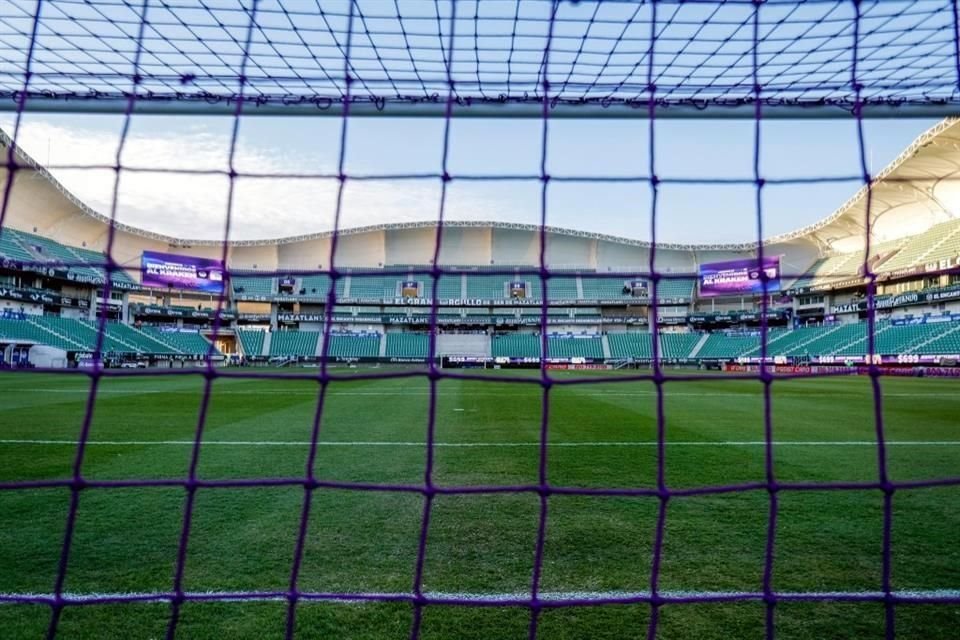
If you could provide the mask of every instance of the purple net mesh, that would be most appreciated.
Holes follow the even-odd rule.
[[[432,278],[431,338],[425,371],[402,370],[341,376],[326,366],[337,286],[329,287],[322,358],[318,373],[266,373],[215,369],[212,345],[203,369],[176,371],[105,370],[101,362],[107,317],[100,316],[94,367],[74,373],[89,376],[91,385],[70,478],[0,483],[2,492],[59,487],[71,490],[66,526],[52,595],[0,595],[0,602],[48,605],[52,611],[47,637],[56,638],[63,608],[113,603],[166,602],[172,607],[166,636],[175,637],[184,602],[282,600],[288,602],[286,637],[294,636],[297,607],[302,601],[410,603],[414,611],[409,637],[420,637],[423,609],[429,605],[523,607],[530,610],[529,638],[537,638],[540,613],[547,608],[646,603],[652,609],[646,637],[655,638],[663,605],[755,601],[766,603],[766,638],[775,638],[774,613],[778,601],[878,602],[886,608],[885,637],[894,639],[897,604],[960,604],[960,596],[899,593],[891,585],[892,497],[897,490],[960,485],[960,477],[893,483],[887,474],[880,367],[870,364],[879,477],[871,482],[787,483],[776,480],[771,391],[775,376],[766,364],[755,377],[763,386],[766,479],[762,482],[671,490],[666,481],[664,386],[712,377],[698,374],[664,375],[654,339],[652,373],[617,377],[618,382],[647,381],[655,384],[657,415],[657,488],[583,488],[550,485],[547,472],[550,393],[555,386],[597,383],[598,378],[552,378],[543,359],[539,377],[502,376],[497,379],[542,388],[538,483],[516,486],[440,486],[434,482],[434,445],[438,384],[443,379],[475,380],[487,377],[438,369],[436,355],[439,276],[453,272],[439,265],[449,183],[459,178],[448,171],[452,119],[461,115],[535,117],[542,121],[540,174],[529,178],[540,182],[539,267],[503,273],[535,276],[542,283],[541,350],[547,354],[547,293],[552,275],[546,261],[549,123],[552,117],[636,117],[648,120],[650,175],[642,178],[652,193],[649,270],[625,275],[649,277],[652,332],[657,333],[657,289],[664,280],[690,276],[656,271],[658,191],[655,145],[656,121],[662,117],[743,117],[752,118],[758,264],[764,257],[760,145],[764,117],[846,117],[856,119],[862,185],[866,186],[866,252],[869,257],[871,193],[862,119],[870,115],[941,115],[955,112],[960,101],[960,27],[956,2],[772,1],[636,2],[472,2],[465,0],[390,3],[355,0],[310,4],[286,0],[191,2],[184,0],[144,0],[139,3],[75,0],[7,0],[0,9],[0,107],[16,114],[4,161],[9,173],[0,207],[2,229],[17,171],[29,166],[16,144],[23,114],[29,111],[111,112],[124,114],[116,155],[114,193],[104,264],[103,297],[109,299],[113,274],[122,269],[112,258],[124,145],[135,113],[225,113],[234,119],[226,174],[231,183],[220,260],[227,262],[237,171],[233,164],[242,117],[259,113],[335,115],[341,120],[331,265],[340,235],[350,117],[365,115],[422,115],[444,118],[442,161],[438,173],[419,177],[441,181],[432,267],[398,271]],[[417,556],[409,594],[307,592],[298,586],[314,491],[326,489],[422,494],[424,503]],[[86,491],[163,486],[184,488],[186,497],[174,575],[169,592],[75,597],[64,590],[80,500]],[[302,486],[304,495],[288,589],[217,594],[184,591],[183,581],[197,491],[208,488],[250,488]],[[426,376],[430,389],[424,482],[402,485],[323,480],[313,473],[327,391],[335,381]],[[98,389],[105,376],[201,375],[205,380],[187,477],[181,479],[87,480],[82,471]],[[541,597],[540,586],[550,495],[645,497],[659,501],[648,593],[584,598]],[[527,493],[539,496],[539,517],[528,597],[434,595],[422,588],[432,507],[437,495]],[[780,492],[873,490],[883,494],[882,585],[877,592],[776,593],[772,583]],[[205,480],[196,474],[213,384],[219,378],[313,380],[319,388],[304,476],[285,478]],[[762,589],[757,593],[661,593],[659,581],[668,503],[679,498],[749,491],[770,494]],[[863,261],[868,297],[868,354],[874,354],[876,276]],[[762,296],[761,361],[767,361],[767,296]],[[225,293],[218,298],[213,330],[221,331]],[[335,283],[344,275],[334,266],[324,273]],[[777,374],[777,380],[811,374]]]

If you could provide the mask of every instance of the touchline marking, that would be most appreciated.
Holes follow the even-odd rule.
[[[642,601],[651,599],[650,591],[574,591],[540,591],[537,596],[539,600],[561,603],[576,602],[602,602],[611,600]],[[79,604],[106,601],[134,601],[140,603],[169,603],[177,594],[160,592],[64,592],[59,595],[60,602]],[[299,604],[318,602],[348,604],[360,604],[385,600],[413,600],[414,594],[407,592],[372,592],[318,593],[300,592]],[[428,599],[441,601],[506,602],[519,604],[530,600],[531,592],[444,592],[424,591],[422,595]],[[224,602],[285,601],[289,598],[285,593],[253,593],[237,591],[204,591],[182,593],[186,599]],[[883,600],[887,594],[882,591],[812,591],[808,592],[775,592],[775,596],[783,600],[808,598],[826,600],[861,599]],[[761,592],[731,591],[665,591],[658,591],[658,596],[669,599],[689,598],[698,599],[745,599],[762,600],[766,595]],[[891,590],[890,595],[898,599],[924,601],[936,600],[953,601],[960,598],[960,590],[954,589]],[[45,602],[58,600],[57,594],[29,592],[0,592],[0,605],[15,604],[19,601]]]
[[[242,395],[247,396],[270,395],[296,396],[301,395],[315,398],[317,394],[316,390],[302,389],[281,390],[277,389],[242,390],[236,389],[218,389],[213,391],[213,395]],[[406,396],[430,397],[430,391],[418,389],[406,390],[386,389],[382,390],[359,391],[335,390],[328,391],[328,396]],[[109,389],[99,388],[96,395],[112,394],[125,395],[156,394],[187,395],[197,396],[200,392],[195,389]],[[662,394],[666,397],[734,397],[746,399],[760,399],[762,391],[758,388],[755,393],[743,392],[689,392],[664,390]],[[602,397],[655,397],[659,392],[641,389],[629,391],[614,391],[593,388],[588,395]],[[957,394],[950,392],[930,392],[912,393],[890,392],[885,391],[881,394],[885,397],[910,397],[955,398]],[[468,393],[472,396],[495,397],[530,397],[530,393],[520,393],[490,390],[484,391],[472,390]],[[89,388],[68,389],[31,387],[31,391],[46,393],[57,393],[89,395]],[[871,391],[830,390],[827,395],[872,398]],[[807,397],[810,392],[806,390],[780,388],[775,391],[776,395]],[[442,399],[446,394],[438,392],[437,397]],[[630,384],[621,382],[610,382],[617,385]],[[577,389],[588,390],[586,385]],[[491,382],[498,382],[493,377]],[[505,380],[500,384],[508,384]]]
[[[312,445],[310,441],[203,440],[201,444],[212,446],[252,447],[303,447]],[[88,440],[85,445],[110,446],[194,446],[194,440]],[[317,446],[340,447],[427,447],[426,442],[406,441],[318,441]],[[577,442],[547,442],[550,447],[657,447],[658,441],[581,441]],[[518,442],[434,442],[433,447],[456,448],[489,448],[540,447],[540,441],[522,441]],[[877,447],[876,441],[772,441],[772,446],[847,447]],[[767,446],[766,440],[750,441],[687,441],[665,442],[665,446],[708,447],[752,447]],[[0,445],[59,445],[76,446],[80,441],[61,439],[0,439]],[[885,441],[886,446],[960,446],[960,440],[939,440],[935,441]]]

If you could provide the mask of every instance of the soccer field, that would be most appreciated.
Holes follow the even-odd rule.
[[[548,442],[544,469],[552,492],[540,503],[542,388],[534,382],[437,380],[430,514],[422,556],[421,591],[430,603],[415,617],[413,600],[425,506],[424,484],[431,389],[425,377],[331,382],[323,399],[314,467],[315,491],[288,479],[304,478],[320,385],[312,380],[214,379],[194,471],[200,483],[191,502],[182,482],[189,477],[205,382],[201,375],[106,377],[99,383],[82,468],[83,478],[63,583],[68,604],[55,624],[61,638],[161,638],[167,634],[187,504],[190,508],[188,545],[179,588],[188,596],[177,611],[176,638],[275,638],[286,633],[292,567],[299,566],[295,629],[299,638],[407,638],[417,617],[421,638],[526,638],[531,622],[530,600],[542,503],[547,513],[538,586],[537,638],[646,638],[651,621],[651,574],[657,562],[657,638],[765,638],[768,608],[763,599],[765,569],[778,600],[771,610],[777,638],[883,638],[893,612],[896,638],[957,638],[960,607],[935,603],[960,594],[960,485],[930,482],[960,476],[960,395],[953,380],[881,378],[887,473],[894,483],[913,483],[892,493],[889,568],[894,604],[884,607],[884,492],[876,485],[880,478],[873,393],[869,377],[778,380],[772,386],[773,470],[778,484],[772,563],[766,562],[771,496],[767,488],[763,385],[730,377],[664,383],[664,483],[671,493],[662,514],[658,495],[657,386],[604,374],[589,384],[556,384],[548,390]],[[90,390],[86,375],[5,374],[0,380],[0,595],[35,594],[38,604],[0,605],[0,637],[39,638],[48,633],[72,491],[64,484],[12,490],[10,484],[70,479]],[[312,495],[301,557],[296,554],[306,493]],[[72,604],[96,598],[130,600],[122,604]],[[127,481],[158,480],[162,486],[138,487]],[[848,602],[819,601],[839,591]],[[710,491],[722,485],[739,485],[736,491]],[[316,594],[345,594],[339,602]]]

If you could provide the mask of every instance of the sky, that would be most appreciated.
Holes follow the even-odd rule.
[[[233,118],[135,115],[121,157],[121,172],[116,211],[117,221],[172,236],[196,239],[223,239],[230,184],[225,175],[177,173],[184,170],[227,170]],[[241,120],[235,158],[236,178],[230,238],[235,239],[275,238],[329,230],[334,224],[337,182],[329,179],[283,177],[295,174],[337,174],[341,121],[337,118],[246,117]],[[552,181],[547,189],[547,225],[646,240],[651,238],[651,191],[647,181],[601,182],[593,178],[650,176],[648,122],[644,120],[556,120],[549,122],[546,164],[550,176],[590,178],[575,182]],[[539,224],[542,216],[540,172],[542,124],[539,120],[463,119],[451,122],[448,171],[452,176],[444,212],[445,220],[485,220]],[[763,121],[760,134],[760,174],[767,179],[848,177],[845,181],[796,185],[768,185],[762,194],[764,237],[794,230],[828,216],[861,186],[859,149],[855,122],[851,120]],[[19,144],[82,200],[105,216],[111,214],[114,174],[110,169],[70,168],[113,164],[120,140],[122,116],[58,115],[26,113],[20,127]],[[755,138],[752,121],[659,120],[655,127],[655,169],[659,179],[734,179],[752,182]],[[658,242],[704,243],[749,242],[757,239],[755,187],[751,184],[664,184],[660,188],[657,209]],[[347,126],[346,175],[440,173],[442,165],[444,123],[441,119],[355,118]],[[341,210],[340,228],[395,222],[437,220],[440,209],[440,179],[348,181]],[[886,119],[865,121],[866,158],[875,174],[935,121]],[[520,180],[457,180],[457,176],[511,176],[533,177]],[[2,115],[0,126],[12,132],[12,115]]]

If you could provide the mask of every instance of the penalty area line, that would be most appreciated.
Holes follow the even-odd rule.
[[[16,592],[0,592],[0,605],[59,601],[66,604],[77,604],[111,602],[168,603],[175,598],[176,594],[161,592],[64,592],[59,595],[52,593]],[[537,596],[540,601],[563,603],[598,603],[614,601],[642,601],[651,599],[650,591],[582,591],[540,591]],[[415,596],[408,592],[373,592],[318,593],[301,592],[298,603],[318,603],[361,604],[382,601],[399,601],[411,599]],[[466,602],[495,604],[499,602],[520,604],[531,599],[530,592],[451,592],[425,591],[421,594],[427,599],[447,603]],[[187,600],[227,602],[256,602],[287,601],[289,596],[285,593],[228,591],[205,591],[182,593]],[[777,592],[774,596],[780,599],[847,600],[885,599],[885,591],[852,591]],[[697,591],[675,590],[658,592],[659,597],[670,599],[713,600],[764,599],[765,593],[737,591]],[[891,590],[890,595],[900,600],[933,601],[954,601],[960,598],[960,590],[954,589]]]

